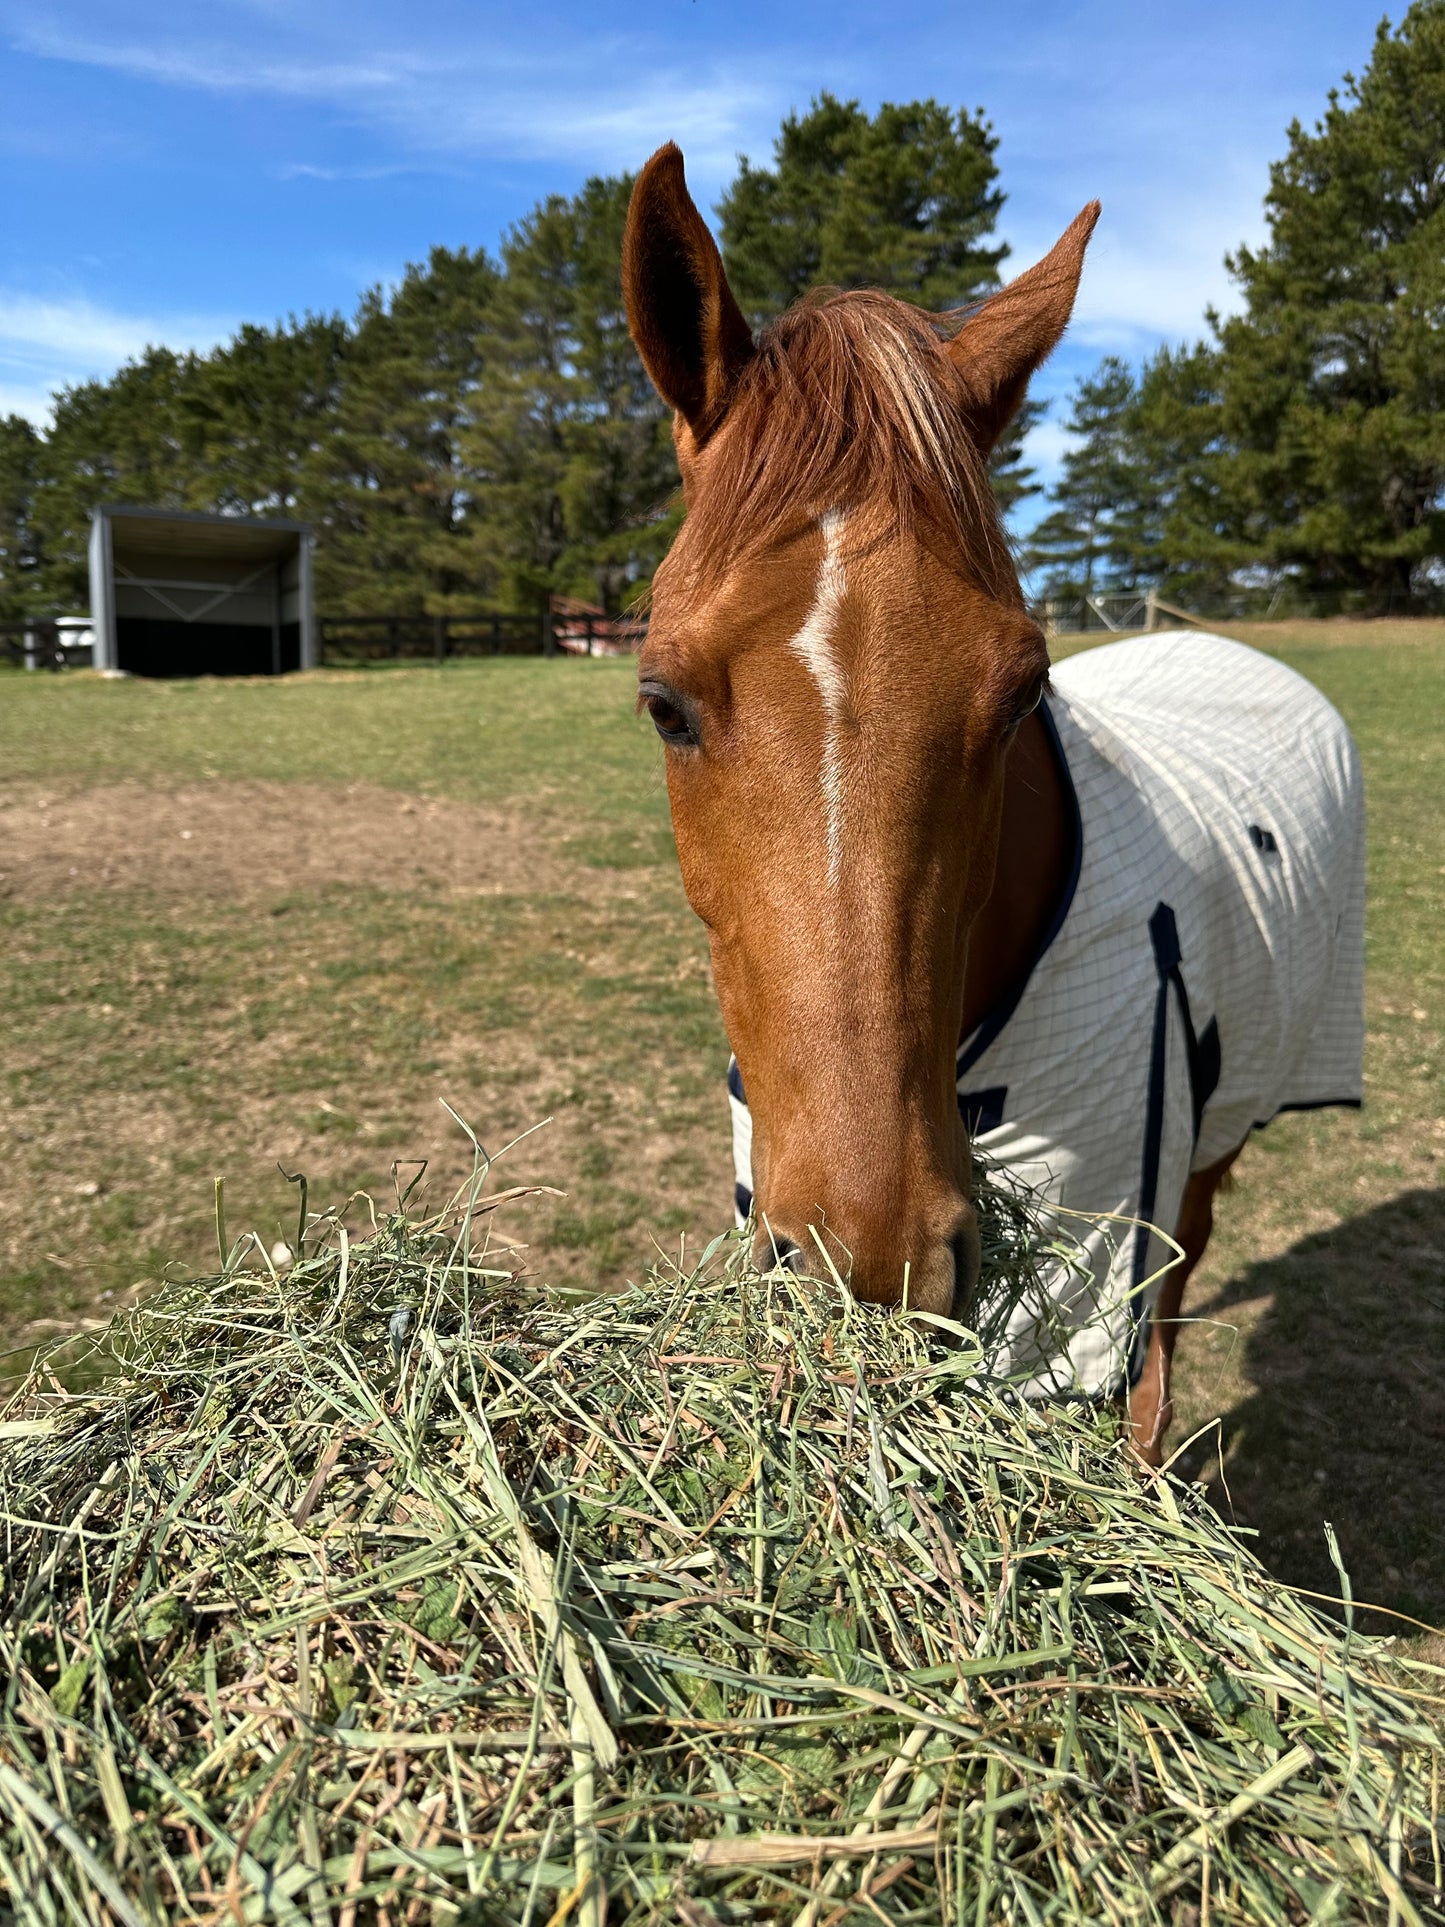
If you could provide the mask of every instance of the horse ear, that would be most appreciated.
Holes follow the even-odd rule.
[[[649,375],[662,398],[682,417],[699,448],[722,421],[739,373],[754,352],[751,331],[729,287],[716,244],[687,190],[681,150],[669,141],[645,164],[633,188],[623,244],[622,280],[631,335]]]
[[[976,443],[985,455],[993,448],[1023,399],[1030,378],[1056,346],[1068,322],[1076,295],[1087,245],[1100,214],[1100,202],[1088,203],[1045,257],[981,305],[946,345],[948,351],[969,392],[968,412]]]

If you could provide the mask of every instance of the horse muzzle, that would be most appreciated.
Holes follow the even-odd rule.
[[[837,1273],[860,1301],[965,1319],[974,1304],[980,1269],[980,1242],[975,1214],[967,1201],[955,1195],[906,1227],[894,1221],[877,1228],[855,1226],[851,1238],[819,1212],[813,1222],[808,1212],[762,1207],[752,1249],[759,1270],[782,1268],[801,1274]]]

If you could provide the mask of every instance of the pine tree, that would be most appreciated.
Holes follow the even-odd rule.
[[[1236,494],[1227,484],[1221,396],[1222,356],[1212,344],[1200,342],[1186,347],[1161,349],[1142,367],[1126,423],[1133,477],[1132,498],[1117,517],[1121,538],[1128,547],[1141,580],[1151,582],[1165,598],[1205,612],[1237,597],[1236,572],[1254,560]]]
[[[216,512],[309,513],[305,482],[318,445],[330,434],[336,406],[335,370],[346,325],[335,318],[310,319],[275,331],[249,326],[207,358],[153,347],[108,380],[78,384],[57,397],[53,427],[39,444],[34,463],[32,531],[40,598],[46,609],[79,611],[88,607],[87,549],[91,511],[103,501]]]
[[[754,167],[746,157],[719,207],[724,260],[734,293],[755,324],[767,322],[814,286],[877,286],[936,311],[965,305],[995,287],[1006,247],[991,242],[1004,198],[997,185],[996,138],[981,112],[953,111],[933,100],[883,105],[871,119],[856,101],[842,102],[825,91],[804,115],[789,114],[775,143],[773,169]]]
[[[272,329],[245,324],[233,339],[196,366],[196,380],[185,399],[200,442],[200,461],[206,472],[206,505],[215,511],[293,516],[307,512],[306,497],[318,451],[334,431],[340,388],[340,372],[350,333],[340,316],[309,316]]]
[[[43,587],[40,572],[40,558],[33,516],[34,495],[43,445],[41,435],[27,419],[13,415],[0,420],[0,624],[14,624],[39,611]]]
[[[1318,607],[1405,608],[1445,552],[1445,30],[1445,0],[1416,0],[1395,32],[1382,22],[1369,67],[1360,80],[1348,75],[1313,132],[1291,125],[1288,155],[1271,170],[1265,246],[1240,249],[1228,263],[1246,299],[1244,314],[1220,322],[1222,429],[1232,454],[1219,467],[1219,485],[1240,504],[1244,544],[1257,560],[1291,570]]]
[[[83,611],[89,607],[87,552],[91,509],[104,502],[205,509],[211,502],[196,403],[198,360],[193,354],[178,355],[165,348],[150,348],[106,382],[91,381],[63,390],[56,399],[53,423],[38,465],[33,510],[36,538],[44,550],[44,600],[56,612]]]
[[[824,91],[804,115],[789,114],[774,145],[774,168],[755,167],[745,156],[718,209],[725,266],[734,292],[756,326],[764,324],[812,288],[877,286],[937,313],[966,307],[997,287],[1007,247],[993,238],[1004,197],[997,184],[996,137],[982,112],[954,111],[933,100],[883,104],[871,119],[856,100],[844,102]],[[1022,462],[1023,441],[1042,410],[1027,402],[994,452],[990,475],[1005,510],[1037,489]]]
[[[485,253],[437,249],[424,267],[412,266],[390,296],[376,288],[364,298],[339,361],[337,392],[329,430],[302,476],[302,497],[318,521],[318,597],[325,607],[352,613],[441,614],[477,606],[491,584],[474,580],[461,538],[473,484],[462,463],[458,440],[485,374],[485,338],[500,285],[497,267]]]
[[[1053,596],[1090,596],[1101,590],[1137,586],[1141,531],[1146,512],[1136,445],[1136,386],[1129,367],[1117,357],[1107,357],[1092,376],[1079,380],[1066,427],[1076,443],[1063,455],[1061,477],[1049,494],[1054,510],[1035,527],[1023,547],[1024,567],[1043,576],[1043,593]]]
[[[632,182],[626,178],[590,179],[577,197],[551,196],[510,232],[501,248],[504,271],[485,344],[488,371],[461,443],[472,492],[467,531],[475,580],[491,580],[506,605],[534,609],[552,592],[578,593],[613,610],[650,574],[665,547],[670,524],[658,514],[678,480],[665,414],[642,369],[628,334],[620,282],[621,243]]]
[[[1049,492],[1053,509],[1031,533],[1023,547],[1024,565],[1040,577],[1040,593],[1072,599],[1102,591],[1154,589],[1164,597],[1203,611],[1237,598],[1236,572],[1253,559],[1232,495],[1221,479],[1229,453],[1222,439],[1221,354],[1206,342],[1192,346],[1158,351],[1135,376],[1118,357],[1106,357],[1092,375],[1079,382],[1067,426],[1077,443],[1064,456],[1060,479]]]
[[[590,179],[573,203],[576,280],[572,366],[580,387],[564,494],[564,519],[569,538],[559,562],[560,586],[617,612],[649,579],[669,545],[677,520],[670,503],[679,483],[669,415],[660,403],[632,342],[621,287],[621,248],[632,184],[631,177]]]

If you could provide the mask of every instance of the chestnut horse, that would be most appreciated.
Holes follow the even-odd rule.
[[[862,1299],[966,1317],[980,1264],[967,1123],[958,1100],[958,1044],[1006,1016],[1068,908],[1081,856],[1076,799],[1049,706],[1049,652],[1022,594],[987,479],[987,459],[1068,321],[1098,204],[1087,206],[1044,260],[963,317],[933,317],[873,290],[811,297],[755,338],[730,291],[716,245],[686,190],[681,153],[664,146],[637,179],[625,238],[623,276],[631,333],[650,377],[671,408],[687,517],[655,583],[639,696],[663,740],[674,831],[686,892],[709,935],[716,987],[751,1112],[751,1182],[760,1263],[813,1261],[821,1248]],[[1184,1250],[1156,1297],[1132,1370],[1082,1389],[1104,1395],[1129,1380],[1136,1449],[1156,1464],[1169,1414],[1169,1369],[1184,1286],[1211,1233],[1213,1199],[1240,1145],[1234,1139],[1202,1169],[1185,1164],[1147,1201]]]

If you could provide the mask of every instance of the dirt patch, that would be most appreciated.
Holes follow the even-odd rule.
[[[577,887],[598,877],[557,857],[556,845],[521,817],[449,800],[420,798],[377,786],[216,780],[164,788],[121,783],[67,793],[27,786],[0,794],[0,894],[25,903],[92,890],[145,891],[173,898],[229,901],[264,899],[338,883],[393,889],[429,888],[462,897]]]

